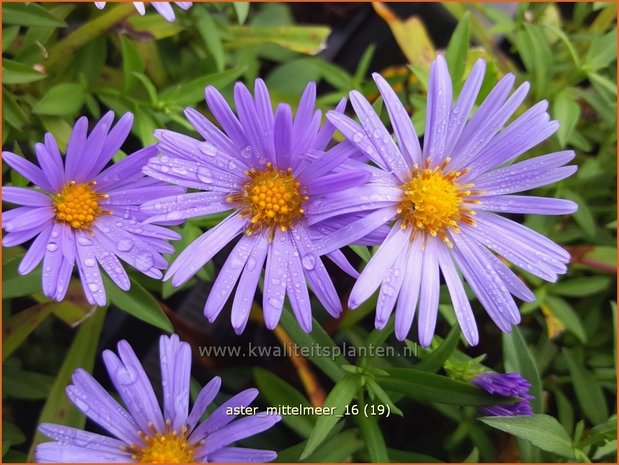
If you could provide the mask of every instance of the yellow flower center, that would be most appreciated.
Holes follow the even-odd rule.
[[[302,194],[302,187],[300,183],[292,174],[292,170],[283,171],[276,168],[269,162],[265,168],[261,170],[252,169],[246,173],[249,177],[241,192],[228,197],[228,201],[242,204],[241,214],[250,217],[251,226],[246,230],[247,234],[264,229],[270,229],[274,233],[274,228],[278,227],[283,231],[287,231],[304,212],[302,206],[304,202],[308,200],[307,196]]]
[[[428,159],[422,169],[415,164],[411,179],[402,185],[403,196],[397,211],[402,222],[402,228],[413,227],[413,234],[420,232],[429,234],[433,237],[439,236],[449,247],[453,246],[446,233],[448,229],[459,232],[458,225],[463,222],[474,226],[475,222],[471,217],[475,212],[467,208],[464,204],[465,199],[472,194],[471,188],[474,184],[458,184],[457,179],[463,175],[466,171],[444,171],[451,159],[447,158],[439,167],[429,168],[430,163]],[[476,203],[468,199],[468,203]]]
[[[70,183],[66,184],[60,192],[52,197],[56,218],[59,221],[66,223],[75,229],[90,229],[95,219],[105,212],[100,206],[100,200],[109,197],[105,194],[100,194],[94,191],[94,182],[79,184],[72,180]]]
[[[175,431],[169,431],[165,433],[156,433],[149,437],[140,431],[140,436],[145,444],[143,447],[133,445],[130,449],[132,453],[132,458],[138,462],[143,463],[194,463],[194,454],[197,448],[202,442],[192,446],[189,443],[186,436],[187,428],[184,426],[180,434]]]

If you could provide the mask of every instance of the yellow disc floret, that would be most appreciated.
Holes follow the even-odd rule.
[[[193,463],[196,449],[204,442],[191,445],[187,438],[187,426],[183,427],[180,432],[169,430],[169,421],[167,433],[152,433],[152,435],[147,435],[140,431],[139,434],[144,444],[143,446],[132,445],[128,450],[132,453],[132,459],[142,463]]]
[[[242,191],[228,197],[228,202],[242,203],[241,214],[249,217],[251,224],[247,231],[248,235],[260,230],[269,229],[273,232],[277,226],[283,231],[287,231],[304,212],[302,206],[304,202],[308,200],[307,196],[302,194],[302,187],[300,183],[293,175],[291,169],[283,171],[276,168],[269,162],[264,169],[260,170],[253,169],[245,173],[250,177],[243,187]]]
[[[52,197],[56,218],[59,221],[66,223],[75,229],[80,229],[89,230],[95,219],[105,212],[100,205],[101,200],[109,196],[97,193],[94,189],[95,182],[79,184],[72,180],[70,183],[66,184],[60,192]]]
[[[448,229],[459,232],[459,223],[476,224],[471,217],[475,212],[467,208],[464,204],[466,197],[472,195],[471,184],[462,185],[456,181],[466,172],[462,171],[445,171],[450,160],[448,157],[441,165],[431,169],[429,159],[422,168],[415,166],[410,180],[401,185],[403,195],[398,208],[398,212],[402,223],[402,228],[413,227],[413,235],[419,232],[426,233],[434,237],[439,236],[448,246],[452,245],[446,233]],[[472,204],[476,201],[467,200]]]

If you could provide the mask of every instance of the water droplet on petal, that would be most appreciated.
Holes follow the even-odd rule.
[[[314,269],[316,264],[316,258],[314,254],[313,253],[309,253],[309,254],[304,255],[301,260],[302,264],[305,269],[310,270]]]
[[[135,243],[131,240],[127,239],[122,239],[118,242],[117,246],[118,250],[122,252],[127,252],[133,248],[134,244]]]
[[[57,243],[51,242],[47,244],[47,250],[50,252],[55,252],[58,248],[58,247]]]

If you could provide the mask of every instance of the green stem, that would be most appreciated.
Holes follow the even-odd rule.
[[[359,414],[354,417],[360,429],[361,434],[365,441],[367,450],[370,457],[371,462],[385,463],[390,462],[385,441],[376,416],[369,415],[365,417],[365,398],[363,388],[361,388],[358,395],[359,403]]]
[[[50,48],[48,58],[45,64],[47,69],[50,70],[62,63],[69,57],[78,51],[82,46],[100,36],[113,26],[130,15],[134,14],[135,10],[132,4],[128,3],[120,3],[100,16],[74,31]]]

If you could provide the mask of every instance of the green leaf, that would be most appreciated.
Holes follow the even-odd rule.
[[[310,55],[314,55],[324,49],[326,40],[330,32],[330,28],[323,26],[280,26],[268,27],[246,26],[231,26],[227,27],[231,37],[226,43],[226,47],[234,49],[244,48],[257,45],[270,43],[275,44],[292,51]]]
[[[185,83],[180,83],[166,89],[160,93],[160,100],[179,106],[194,105],[198,102],[204,100],[204,90],[206,86],[211,85],[220,89],[224,88],[238,79],[244,73],[246,68],[244,66],[234,68],[218,73],[213,73]]]
[[[173,332],[173,328],[171,323],[154,297],[143,287],[138,282],[131,278],[131,289],[125,292],[119,288],[104,275],[104,280],[105,288],[111,302],[124,311],[140,319],[169,333]]]
[[[261,368],[254,368],[254,377],[261,394],[267,399],[270,405],[275,406],[282,405],[312,407],[310,402],[295,388],[277,376],[268,371]],[[303,415],[283,415],[283,422],[305,439],[309,437],[316,422],[315,416]]]
[[[515,39],[516,46],[527,70],[531,75],[536,96],[544,96],[548,85],[553,67],[553,56],[543,33],[542,26],[535,24],[525,23],[524,28],[516,32]]]
[[[354,416],[359,426],[360,430],[370,457],[370,461],[374,463],[386,463],[390,461],[382,431],[378,423],[378,417],[370,415],[368,416],[362,414]]]
[[[469,20],[470,15],[467,11],[460,19],[451,37],[445,55],[449,68],[450,74],[456,90],[460,88],[463,74],[465,69],[467,58],[470,39]]]
[[[160,14],[147,14],[143,16],[139,15],[133,15],[126,19],[134,32],[151,36],[154,40],[159,40],[178,35],[184,29],[178,20],[173,22],[166,21]]]
[[[587,337],[586,332],[578,315],[568,302],[560,298],[549,295],[545,297],[545,303],[550,309],[552,313],[565,327],[568,330],[576,336],[581,342],[586,343],[587,341]]]
[[[32,66],[8,59],[2,59],[2,80],[3,84],[23,84],[38,81],[48,76],[40,71],[35,70]]]
[[[594,295],[608,288],[611,282],[611,278],[607,276],[590,276],[588,277],[579,277],[561,281],[549,287],[549,291],[554,294],[571,297],[582,297]]]
[[[573,201],[578,204],[578,210],[571,215],[578,224],[589,237],[596,237],[596,223],[593,215],[589,207],[583,198],[578,194],[570,190],[564,189],[566,190],[562,190],[562,197]]]
[[[83,88],[80,84],[74,83],[63,83],[50,88],[41,99],[33,108],[33,112],[41,115],[64,116],[74,116],[83,106],[85,98],[85,93]]]
[[[21,254],[3,262],[3,289],[2,299],[9,299],[26,296],[38,291],[41,289],[41,267],[37,267],[34,271],[27,275],[19,275],[18,268],[23,258],[23,254]]]
[[[70,402],[65,393],[65,388],[69,383],[72,375],[77,368],[81,368],[87,371],[92,372],[100,334],[105,318],[106,308],[99,308],[92,317],[88,319],[80,326],[66,355],[63,363],[53,385],[52,389],[42,410],[37,424],[48,422],[83,429],[87,418]],[[29,461],[32,461],[36,445],[49,439],[41,433],[37,432],[32,442],[29,454]]]
[[[134,73],[143,73],[145,69],[145,65],[139,54],[136,46],[133,41],[123,34],[121,34],[120,37],[122,57],[123,77],[123,93],[128,94],[136,83],[137,79]]]
[[[565,147],[580,117],[581,109],[574,96],[565,91],[558,94],[553,101],[553,108],[552,115],[559,121],[560,125],[557,135],[561,147]]]
[[[309,334],[304,332],[300,327],[298,322],[287,305],[284,305],[284,309],[280,320],[280,324],[292,340],[301,348],[305,347],[309,348],[309,355],[306,357],[317,366],[328,376],[336,382],[343,378],[345,373],[341,366],[348,364],[347,360],[338,352],[333,349],[338,349],[330,337],[315,319],[313,321],[313,331]],[[331,356],[326,356],[317,353],[316,347],[331,351]]]
[[[44,7],[35,3],[18,3],[8,2],[3,5],[2,18],[2,23],[23,26],[63,27],[68,26],[65,22],[58,18]]]
[[[3,457],[12,445],[17,445],[22,444],[25,440],[25,436],[19,428],[13,424],[2,420],[2,446],[3,448],[2,453]]]
[[[19,34],[20,28],[19,26],[11,26],[9,27],[3,28],[2,35],[2,51],[5,52],[12,44]]]
[[[564,348],[562,352],[565,358],[570,374],[576,395],[576,397],[585,416],[594,425],[600,424],[606,421],[609,417],[608,408],[604,395],[601,388],[593,375],[580,364],[576,360],[569,349]]]
[[[2,354],[4,361],[15,351],[36,328],[49,316],[60,303],[56,302],[50,302],[36,305],[20,312],[11,317],[9,321],[3,327]]]
[[[615,26],[613,29],[604,35],[593,35],[585,60],[584,66],[587,71],[597,71],[608,67],[611,63],[617,59],[617,29]]]
[[[3,367],[3,383],[2,387],[4,396],[26,400],[39,400],[48,398],[55,378],[49,375],[30,371],[26,371],[6,363]]]
[[[522,336],[518,327],[514,327],[511,333],[503,333],[503,352],[506,371],[511,372],[519,372],[531,385],[530,393],[535,397],[531,402],[534,413],[542,413],[542,386],[538,368],[532,355]]]
[[[209,13],[203,10],[203,14],[196,24],[197,29],[200,34],[207,49],[211,55],[215,63],[217,71],[221,72],[224,70],[226,62],[226,55],[223,46],[221,36],[217,27],[217,25]]]
[[[451,355],[457,347],[460,336],[460,331],[458,326],[453,326],[449,334],[441,344],[427,356],[423,358],[420,362],[415,365],[415,369],[428,371],[433,373],[437,372]]]
[[[249,13],[250,6],[250,2],[236,2],[236,1],[232,3],[235,10],[238,22],[241,25],[245,23]]]
[[[426,402],[433,402],[458,405],[469,405],[473,406],[484,405],[496,405],[514,402],[513,400],[489,394],[482,390],[469,384],[446,377],[420,370],[407,368],[387,368],[388,376],[376,376],[376,381],[386,389],[406,395],[414,399]]]
[[[19,130],[28,122],[28,116],[15,99],[3,86],[2,89],[2,112],[3,120],[16,129]]]
[[[353,375],[347,375],[338,381],[325,400],[324,409],[335,408],[333,415],[321,415],[318,419],[314,428],[300,457],[300,460],[307,458],[326,438],[337,422],[339,418],[353,399],[357,390],[360,386],[360,377]]]
[[[598,446],[603,445],[617,438],[617,419],[616,415],[612,415],[607,422],[598,425],[591,429],[586,437],[579,442],[578,447],[583,448],[590,445],[594,445]]]
[[[561,456],[570,459],[574,458],[574,452],[570,438],[559,422],[554,418],[550,416],[542,414],[528,416],[496,417],[486,417],[480,418],[481,421],[490,426],[513,435],[519,438],[529,441],[534,445],[544,450]]]

